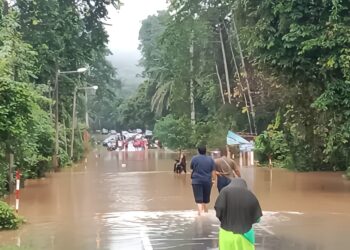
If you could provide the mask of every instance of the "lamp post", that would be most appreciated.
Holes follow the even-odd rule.
[[[72,120],[71,138],[71,142],[70,153],[71,160],[73,158],[74,146],[74,131],[76,123],[76,101],[77,91],[80,90],[85,90],[85,94],[86,92],[86,90],[90,89],[97,90],[98,88],[98,86],[94,85],[96,86],[82,87],[75,87],[74,92],[73,103]]]
[[[59,131],[58,106],[58,94],[59,86],[58,81],[59,75],[63,74],[67,74],[82,73],[86,71],[88,69],[84,67],[85,68],[80,68],[74,71],[62,71],[58,70],[56,71],[55,80],[55,152],[53,157],[53,161],[54,167],[56,170],[58,166],[59,144]]]

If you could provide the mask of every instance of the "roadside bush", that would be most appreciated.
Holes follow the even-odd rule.
[[[0,230],[3,230],[16,229],[23,223],[23,219],[21,217],[17,216],[14,210],[6,203],[2,201],[0,201]]]
[[[74,154],[73,161],[76,162],[80,160],[84,157],[85,153],[84,145],[83,144],[81,137],[80,137],[81,135],[80,134],[75,136],[74,147]]]
[[[220,122],[216,117],[212,117],[211,121],[199,121],[193,126],[188,118],[184,117],[177,118],[173,115],[169,115],[157,121],[154,129],[154,133],[155,137],[162,141],[164,145],[172,149],[187,148],[192,148],[196,147],[200,145],[205,145],[209,148],[217,148],[226,145],[226,140],[227,132],[229,128],[224,122]]]
[[[281,121],[281,117],[278,112],[274,123],[269,125],[266,131],[265,131],[257,137],[255,141],[256,151],[256,155],[259,162],[264,163],[272,161],[277,161],[279,166],[284,166],[283,162],[288,158],[289,154],[289,149],[283,131],[279,130],[280,125]]]
[[[60,166],[63,167],[67,166],[72,164],[72,162],[67,152],[62,148],[59,149],[60,162]]]
[[[350,180],[350,167],[348,167],[345,173],[345,177],[349,180]]]
[[[195,145],[196,146],[200,145],[205,145],[209,148],[218,148],[223,146],[226,145],[227,128],[222,127],[221,124],[218,123],[214,121],[212,122],[199,122],[195,125],[194,130],[192,134],[191,139]]]
[[[191,124],[189,119],[185,117],[176,118],[172,115],[168,115],[157,121],[155,125],[154,132],[155,137],[159,139],[164,145],[172,149],[185,148],[190,148],[195,146],[191,140],[192,128]]]

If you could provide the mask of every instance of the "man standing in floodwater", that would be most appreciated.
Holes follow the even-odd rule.
[[[248,190],[246,182],[240,178],[233,178],[229,184],[221,190],[215,204],[216,216],[220,221],[219,242],[219,250],[254,250],[255,238],[255,234],[253,228],[253,224],[259,222],[262,215],[260,204],[254,194]]]
[[[229,150],[227,146],[225,149],[220,149],[220,153],[221,157],[214,160],[215,162],[215,167],[217,178],[217,188],[220,193],[221,189],[228,185],[231,181],[232,178],[237,177],[241,177],[240,171],[238,165],[231,159],[226,156],[229,155]]]
[[[210,201],[210,197],[212,182],[215,178],[215,165],[214,160],[210,157],[206,156],[206,147],[201,145],[198,149],[198,155],[193,157],[191,163],[190,167],[192,171],[191,177],[192,179],[192,184],[195,201],[198,207],[198,214],[207,213],[208,211],[207,205]]]

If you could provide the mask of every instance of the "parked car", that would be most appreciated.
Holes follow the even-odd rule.
[[[115,142],[115,136],[110,136],[104,140],[102,144],[102,145],[107,147],[108,145],[108,143],[113,142]]]
[[[116,135],[117,134],[116,130],[112,130],[110,132],[112,135]]]
[[[102,134],[105,134],[103,135],[108,134],[108,130],[103,128],[102,130]]]

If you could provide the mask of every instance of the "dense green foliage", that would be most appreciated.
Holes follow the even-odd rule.
[[[205,143],[211,147],[218,147],[225,143],[225,137],[228,129],[239,131],[252,132],[252,125],[248,122],[247,117],[252,118],[252,113],[249,107],[249,101],[244,102],[247,97],[247,91],[242,64],[233,43],[230,38],[233,34],[231,24],[223,20],[231,10],[219,7],[220,3],[216,3],[211,7],[201,7],[200,1],[188,2],[172,1],[168,11],[163,11],[144,20],[139,35],[142,58],[141,63],[144,68],[144,76],[147,80],[133,97],[123,104],[124,109],[132,111],[136,101],[146,98],[145,105],[137,109],[137,113],[149,114],[150,110],[154,115],[140,116],[148,128],[152,123],[156,122],[155,128],[156,134],[168,147],[175,148],[192,147],[200,143]],[[249,84],[264,95],[260,96],[252,96],[252,101],[260,103],[259,110],[265,109],[254,118],[259,131],[263,130],[273,116],[275,107],[279,102],[270,103],[269,95],[276,87],[259,86],[258,76]],[[120,122],[125,126],[133,128],[146,128],[135,117],[131,122]],[[223,45],[225,49],[227,61],[223,62],[220,40],[220,31],[223,37]],[[229,81],[235,82],[239,80],[241,84],[225,83],[227,73]],[[234,63],[238,63],[238,71],[234,68]],[[191,105],[191,96],[193,96],[194,106]],[[224,90],[220,93],[220,86]],[[125,116],[130,116],[131,111]],[[218,72],[214,69],[218,66]],[[119,116],[124,117],[123,112]]]
[[[349,1],[310,1],[306,2],[286,1],[271,1],[267,0],[260,3],[253,1],[246,1],[239,6],[241,27],[249,55],[262,72],[267,70],[282,84],[286,86],[288,93],[283,103],[284,119],[284,126],[282,130],[289,147],[291,161],[298,170],[332,169],[345,169],[349,164],[349,129],[348,105],[349,91],[349,52],[350,38],[349,34],[350,20],[348,13],[350,6]]]
[[[284,166],[304,171],[315,170],[344,170],[349,166],[350,92],[350,35],[349,1],[300,1],[288,0],[284,1],[266,0],[261,1],[249,0],[172,0],[168,9],[144,20],[139,36],[141,44],[143,73],[147,80],[142,87],[150,90],[145,94],[151,102],[138,112],[153,112],[157,135],[164,140],[164,144],[174,148],[179,147],[193,146],[200,142],[213,143],[217,137],[223,137],[229,128],[235,131],[256,132],[261,134],[257,139],[257,149],[262,161],[271,160],[280,162]],[[147,120],[147,124],[152,124],[152,116],[147,116]],[[138,122],[129,126],[141,126]],[[213,145],[223,143],[218,140]]]
[[[155,132],[154,130],[155,137],[164,142],[165,146],[173,148],[190,148],[194,146],[191,142],[190,137],[191,139],[191,134],[192,130],[191,127],[190,120],[183,117],[179,119],[175,119],[172,115],[168,115],[159,120],[155,126]]]
[[[72,71],[88,65],[90,69],[84,74],[58,74],[58,98],[59,156],[61,166],[69,164],[72,160],[78,160],[83,156],[82,133],[86,126],[79,125],[78,131],[75,135],[75,146],[73,159],[68,156],[71,135],[73,94],[75,88],[97,84],[100,88],[94,93],[88,93],[91,121],[104,120],[108,113],[99,112],[106,103],[114,108],[110,101],[116,97],[117,90],[121,84],[117,78],[115,69],[106,61],[108,37],[103,25],[103,21],[107,16],[107,2],[102,0],[56,1],[37,0],[31,1],[18,0],[14,1],[0,0],[0,197],[8,190],[9,185],[9,155],[14,153],[14,168],[20,170],[24,178],[41,177],[51,168],[52,156],[54,152],[55,90],[55,77],[57,72]],[[85,104],[81,91],[78,91],[77,114],[79,120],[83,122],[85,113]],[[116,8],[119,4],[119,0],[110,1]]]
[[[258,159],[262,164],[267,162],[270,164],[277,165],[282,162],[283,166],[288,166],[288,160],[287,158],[289,154],[289,148],[282,130],[280,129],[282,128],[281,121],[281,117],[280,112],[278,112],[275,119],[274,123],[270,124],[265,131],[258,136],[255,141],[255,148],[256,146],[255,154],[257,155]],[[272,162],[272,159],[276,160],[276,162]]]
[[[19,217],[18,216],[12,208],[6,203],[2,201],[0,201],[0,230],[17,229],[20,224],[23,223],[23,219]]]

